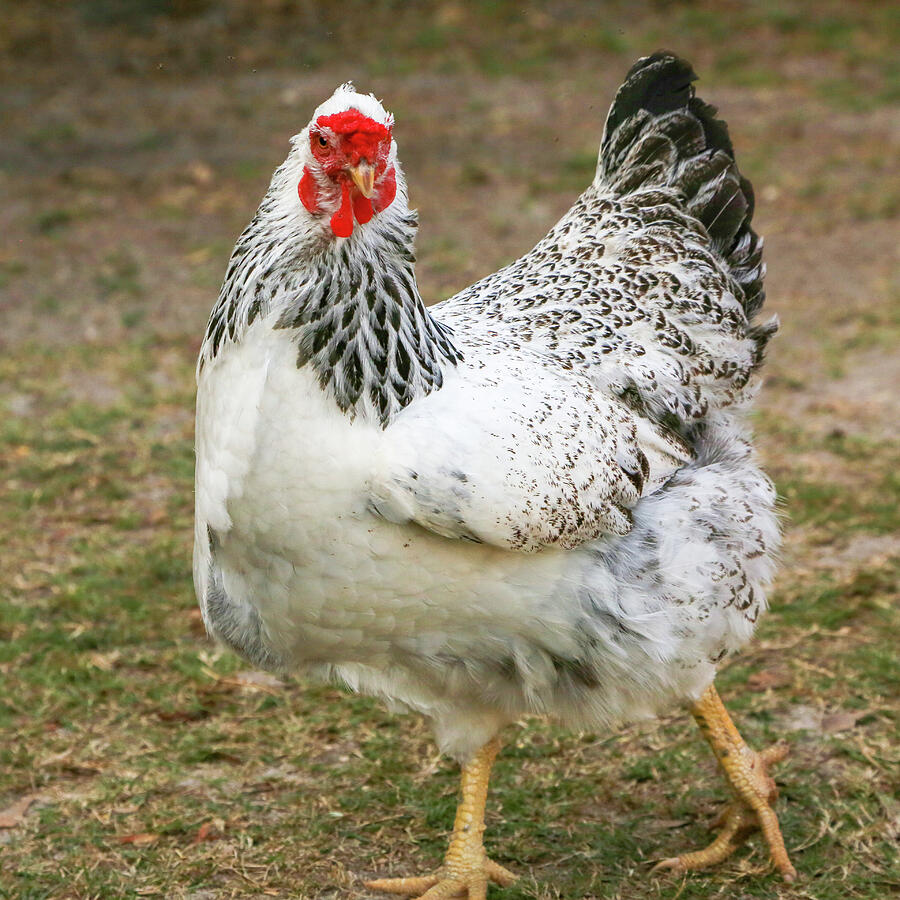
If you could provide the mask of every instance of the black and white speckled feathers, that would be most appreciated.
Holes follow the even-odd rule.
[[[483,327],[526,346],[546,352],[565,368],[587,374],[595,384],[692,442],[703,431],[709,415],[749,399],[747,387],[777,324],[751,322],[764,301],[762,241],[752,230],[753,193],[749,183],[739,174],[725,124],[713,117],[716,110],[694,97],[692,68],[683,61],[662,52],[637,62],[619,91],[608,118],[596,178],[567,214],[531,252],[436,307],[433,314],[462,333]]]
[[[639,60],[629,72],[610,109],[601,146],[600,171],[605,183],[621,196],[654,185],[678,189],[686,212],[705,226],[713,250],[725,260],[732,278],[741,289],[742,305],[749,320],[757,313],[764,303],[762,252],[763,242],[750,226],[755,202],[751,183],[739,173],[726,122],[716,118],[717,109],[696,97],[693,84],[698,78],[688,62],[663,51]],[[759,333],[758,339],[764,344],[772,332]]]
[[[341,411],[353,414],[366,407],[385,428],[394,414],[418,397],[426,395],[443,384],[442,366],[456,364],[462,356],[451,343],[450,329],[435,321],[426,310],[416,284],[412,247],[416,221],[413,212],[405,218],[403,230],[384,235],[381,253],[361,252],[348,243],[318,260],[313,276],[279,317],[275,327],[296,330],[298,348],[298,367],[309,365],[316,370],[321,387],[332,392]]]
[[[407,209],[379,229],[358,230],[350,239],[326,240],[304,257],[290,250],[290,242],[277,243],[265,239],[269,211],[265,202],[236,245],[218,303],[210,317],[199,367],[216,356],[225,340],[236,341],[258,316],[273,315],[272,328],[292,330],[296,334],[298,367],[310,366],[317,374],[320,386],[332,395],[341,411],[353,417],[362,412],[385,428],[393,416],[416,398],[426,395],[443,384],[443,366],[454,366],[463,356],[452,344],[450,328],[432,319],[420,297],[415,277],[413,248],[417,222],[416,213]]]

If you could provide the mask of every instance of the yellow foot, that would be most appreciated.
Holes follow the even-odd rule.
[[[487,857],[483,846],[484,814],[490,770],[500,747],[499,741],[495,738],[482,747],[463,768],[461,782],[461,801],[458,807],[450,844],[443,865],[434,875],[422,877],[383,879],[367,882],[366,887],[375,890],[416,897],[420,900],[449,900],[453,898],[467,898],[471,900],[486,900],[488,885],[491,881],[504,887],[514,883],[516,876]]]
[[[364,883],[368,889],[409,896],[415,896],[420,900],[450,900],[450,898],[468,898],[468,900],[486,900],[488,883],[492,882],[504,887],[510,885],[516,880],[516,876],[502,866],[485,857],[479,864],[454,866],[450,864],[444,866],[433,875],[421,877],[380,879]]]
[[[778,744],[758,753],[751,750],[742,741],[728,718],[728,741],[721,738],[716,727],[709,728],[713,718],[707,709],[705,718],[695,710],[695,715],[711,744],[737,796],[718,816],[713,827],[721,829],[713,842],[703,849],[660,861],[652,871],[669,870],[680,872],[705,868],[723,862],[757,829],[761,830],[768,846],[773,863],[786,882],[796,880],[797,874],[789,859],[776,815],[771,807],[779,794],[774,781],[768,774],[768,767],[784,759],[789,751],[786,744]]]

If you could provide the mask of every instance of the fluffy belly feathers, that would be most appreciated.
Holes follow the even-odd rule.
[[[216,534],[215,562],[222,570],[225,592],[235,601],[255,606],[280,654],[294,664],[357,662],[374,664],[405,651],[427,655],[471,637],[474,628],[528,633],[531,601],[543,606],[566,567],[564,553],[523,556],[476,544],[446,540],[417,527],[386,522],[369,508],[367,483],[387,449],[381,428],[342,415],[307,371],[294,365],[295,349],[289,341],[254,343],[252,334],[219,361],[214,380],[201,382],[198,421],[197,521],[206,521]],[[562,634],[554,642],[565,646]]]
[[[268,642],[262,654],[225,638],[252,659],[271,654],[281,668],[313,670],[430,713],[456,703],[498,711],[506,716],[549,711],[568,723],[597,726],[653,713],[679,699],[697,695],[711,681],[718,657],[749,639],[771,568],[769,555],[753,546],[761,529],[771,548],[777,543],[770,485],[748,459],[685,470],[668,487],[637,503],[633,532],[592,542],[577,549],[521,553],[440,537],[417,526],[385,521],[370,507],[368,485],[390,448],[381,428],[343,416],[307,370],[295,367],[295,345],[275,331],[254,342],[253,330],[201,379],[198,407],[197,538],[195,573],[201,598],[213,577],[232,607],[260,626],[251,632]],[[204,611],[212,632],[222,634],[206,603]],[[756,608],[741,607],[748,595]]]

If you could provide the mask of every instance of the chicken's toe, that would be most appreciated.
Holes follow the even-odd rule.
[[[492,882],[503,887],[509,886],[516,880],[516,876],[504,867],[484,856],[475,863],[456,868],[452,871],[445,867],[433,875],[420,877],[378,879],[364,883],[368,889],[414,897],[418,900],[450,900],[450,898],[466,898],[466,900],[486,900],[488,884]]]
[[[429,876],[392,878],[378,879],[364,882],[366,887],[371,890],[407,896],[419,895],[428,890],[439,883],[441,879],[437,873]]]

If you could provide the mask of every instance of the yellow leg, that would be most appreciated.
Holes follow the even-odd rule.
[[[654,869],[673,869],[679,871],[704,868],[721,862],[733,853],[754,830],[760,828],[768,845],[773,863],[786,881],[795,881],[796,872],[788,857],[777,818],[771,807],[779,793],[766,768],[786,757],[788,751],[786,745],[776,745],[757,754],[746,745],[731,719],[714,686],[710,685],[691,710],[704,736],[710,745],[736,796],[736,800],[727,806],[716,822],[722,828],[715,840],[704,849],[661,861]]]
[[[442,867],[433,875],[420,877],[381,879],[365,883],[370,889],[405,895],[419,895],[419,900],[446,900],[457,897],[467,897],[471,900],[485,900],[489,881],[504,886],[512,884],[516,876],[487,857],[483,845],[484,817],[490,773],[501,744],[496,738],[483,746],[461,772],[461,797],[448,850]]]

